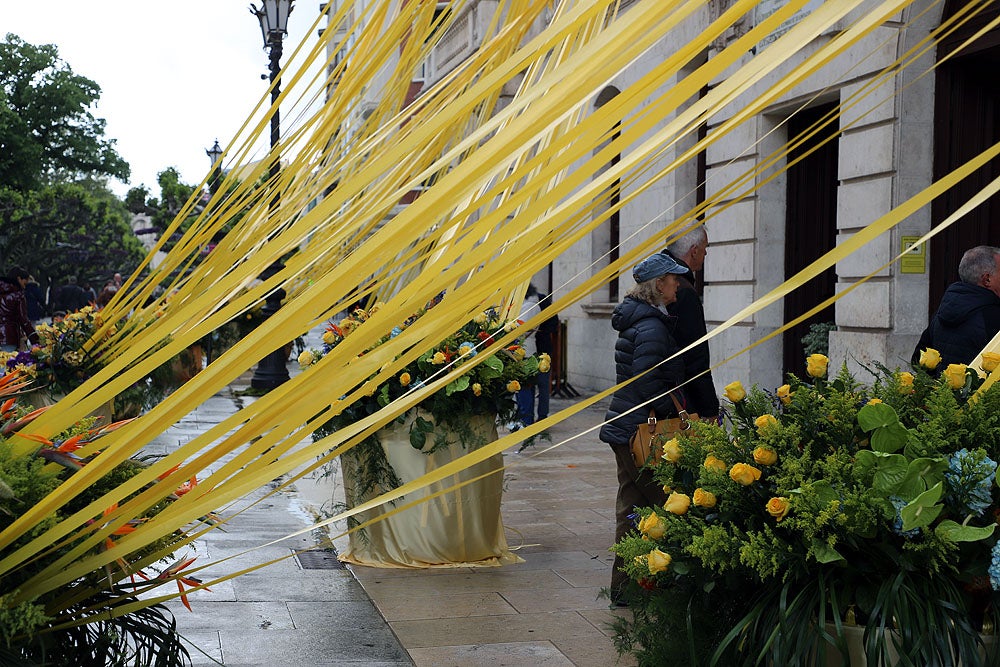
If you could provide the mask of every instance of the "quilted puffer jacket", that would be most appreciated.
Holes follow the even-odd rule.
[[[600,434],[600,439],[612,445],[627,445],[638,424],[648,420],[650,406],[654,409],[658,420],[676,416],[676,408],[670,396],[662,396],[647,406],[626,414],[628,410],[680,384],[684,378],[684,367],[680,357],[662,365],[656,365],[679,350],[672,334],[675,319],[654,306],[628,296],[616,308],[611,319],[612,327],[620,333],[615,348],[616,375],[619,383],[650,369],[654,369],[613,394]],[[679,389],[673,393],[683,406],[685,398]],[[609,421],[623,414],[621,418]]]

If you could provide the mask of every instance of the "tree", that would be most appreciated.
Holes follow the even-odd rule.
[[[0,257],[4,258],[5,268],[19,264],[31,272],[43,286],[63,284],[69,275],[77,276],[81,282],[90,280],[97,290],[116,272],[128,275],[134,271],[145,255],[143,246],[131,229],[131,215],[122,202],[101,183],[89,179],[78,183],[63,183],[28,192],[0,188]]]
[[[0,186],[23,191],[34,189],[57,180],[76,180],[82,177],[109,176],[125,181],[130,173],[129,165],[115,150],[115,140],[105,138],[105,121],[94,116],[90,110],[99,98],[101,89],[94,81],[73,72],[69,65],[60,59],[56,45],[34,46],[23,41],[16,35],[8,33],[5,42],[0,42]]]

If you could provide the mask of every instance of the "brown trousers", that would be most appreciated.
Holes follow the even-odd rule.
[[[662,506],[666,501],[666,496],[661,485],[653,480],[651,471],[647,469],[638,470],[635,465],[628,445],[611,445],[616,458],[619,487],[616,504],[616,522],[615,541],[617,542],[636,526],[630,516],[640,507]],[[619,569],[623,563],[621,557],[616,555],[611,581],[611,600],[616,603],[629,577]]]

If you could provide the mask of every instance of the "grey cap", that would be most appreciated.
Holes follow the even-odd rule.
[[[683,274],[688,273],[688,269],[679,263],[666,253],[659,252],[648,257],[637,264],[633,269],[633,278],[638,284],[668,274]]]

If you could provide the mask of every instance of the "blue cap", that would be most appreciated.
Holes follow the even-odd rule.
[[[688,269],[679,263],[666,253],[659,252],[650,256],[643,260],[633,268],[633,277],[636,282],[640,283],[657,278],[666,274],[683,274],[688,273]]]

